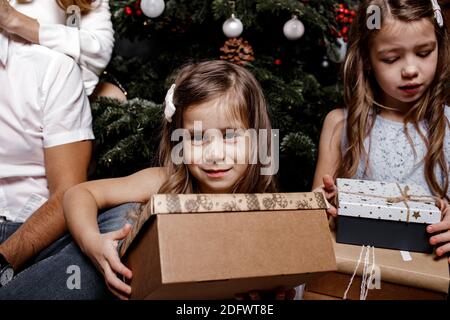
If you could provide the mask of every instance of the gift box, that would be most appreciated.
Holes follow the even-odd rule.
[[[368,245],[377,247],[428,253],[432,252],[433,248],[429,243],[430,234],[426,232],[426,226],[441,221],[441,211],[435,204],[435,198],[431,196],[420,186],[395,183],[347,179],[337,179],[337,187],[338,191],[337,198],[338,213],[337,226],[337,242],[358,245]]]
[[[268,292],[278,288],[290,289],[332,270],[336,270],[336,262],[326,214],[327,203],[321,193],[295,193],[285,194],[228,194],[212,195],[208,194],[174,195],[159,194],[152,197],[149,205],[141,211],[130,233],[121,246],[120,253],[124,262],[133,272],[131,283],[132,290],[131,299],[233,299],[236,294],[257,290],[263,292]]]
[[[450,280],[449,275],[449,267],[447,258],[437,258],[432,254],[412,252],[402,252],[397,250],[374,248],[343,244],[334,242],[337,265],[337,271],[328,273],[322,277],[314,279],[307,284],[304,299],[310,300],[332,298],[359,300],[363,298],[369,300],[446,300],[448,293]],[[364,283],[371,283],[366,290],[366,296],[362,295],[361,285],[364,279]],[[364,269],[370,271],[371,277],[364,278]],[[365,261],[365,255],[369,251],[369,260]]]

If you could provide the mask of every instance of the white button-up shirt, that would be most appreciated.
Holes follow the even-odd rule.
[[[90,95],[94,90],[99,80],[99,76],[110,61],[114,44],[114,33],[108,0],[97,0],[92,3],[92,10],[81,17],[79,28],[67,26],[67,20],[71,17],[66,17],[64,10],[57,4],[58,0],[32,0],[20,3],[16,0],[11,0],[10,3],[15,9],[24,14],[38,20],[40,25],[39,32],[39,44],[68,55],[74,59],[81,67],[83,80],[87,94]]]
[[[0,216],[5,216],[9,221],[23,222],[48,199],[49,193],[45,172],[44,149],[73,142],[93,139],[91,110],[83,85],[79,66],[68,56],[42,46],[22,43],[10,39],[4,34],[0,33]]]

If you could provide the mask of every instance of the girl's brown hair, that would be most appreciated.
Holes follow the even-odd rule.
[[[396,19],[401,21],[410,22],[425,19],[429,20],[434,26],[438,44],[438,62],[434,79],[428,89],[406,114],[404,122],[404,129],[412,146],[412,140],[408,134],[407,123],[412,123],[427,146],[427,152],[424,159],[424,170],[427,183],[434,194],[446,198],[449,186],[448,169],[443,147],[445,134],[448,124],[445,114],[445,104],[448,98],[448,90],[446,86],[450,78],[450,70],[448,66],[450,62],[449,37],[445,26],[441,28],[436,22],[432,5],[430,0],[364,0],[360,4],[356,18],[350,30],[347,56],[343,68],[344,90],[344,98],[348,113],[346,131],[347,145],[336,173],[336,177],[353,177],[356,173],[361,160],[365,158],[366,170],[368,166],[367,151],[364,146],[364,140],[369,135],[381,106],[375,98],[380,89],[370,69],[370,47],[371,41],[380,30],[374,29],[369,29],[366,24],[368,18],[367,11],[369,6],[374,5],[381,8],[381,25],[388,19]],[[428,132],[424,135],[419,128],[419,121],[424,121]],[[436,166],[440,168],[443,175],[442,179],[437,177],[435,171]]]
[[[158,193],[174,193],[178,194],[199,192],[197,186],[185,164],[175,165],[171,158],[172,150],[178,142],[170,140],[174,129],[183,128],[183,112],[190,107],[214,100],[223,99],[226,103],[227,113],[235,120],[239,121],[247,127],[255,129],[257,133],[261,129],[271,130],[271,127],[266,104],[261,87],[252,74],[246,68],[224,61],[218,60],[189,64],[180,69],[175,80],[176,87],[174,93],[173,102],[176,107],[176,111],[172,118],[172,123],[164,120],[159,154],[160,165],[166,168],[167,181],[161,187]],[[274,176],[259,174],[262,166],[258,159],[257,164],[248,165],[247,171],[234,186],[233,192],[239,193],[272,192],[276,191]],[[267,144],[270,151],[271,149],[270,134],[268,134]]]

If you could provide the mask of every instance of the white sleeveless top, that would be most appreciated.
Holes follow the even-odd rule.
[[[366,158],[362,156],[355,176],[353,178],[358,179],[416,184],[421,186],[431,194],[431,190],[426,181],[424,170],[424,157],[427,151],[426,146],[412,123],[408,123],[408,132],[414,145],[414,151],[409,141],[405,132],[403,123],[387,119],[377,115],[373,128],[369,136],[365,139],[364,144],[365,148],[368,153],[368,164],[366,170]],[[450,131],[448,127],[447,128],[443,147],[447,162],[447,166],[450,167]],[[341,150],[344,151],[347,146],[346,128],[344,127],[341,143]],[[427,131],[424,122],[418,124],[425,136]],[[450,107],[445,106],[445,115],[450,121]],[[436,176],[443,179],[442,172],[438,166],[436,169]],[[344,110],[346,122],[347,118],[347,109]],[[413,155],[416,150],[416,157]]]

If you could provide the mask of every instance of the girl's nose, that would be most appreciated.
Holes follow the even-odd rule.
[[[210,143],[206,146],[205,151],[205,159],[207,163],[218,163],[222,162],[225,158],[224,145],[223,139],[221,139],[221,137],[214,136],[213,138],[212,136]]]
[[[403,78],[413,78],[418,76],[418,71],[417,67],[413,66],[414,65],[410,65],[403,68],[401,74]]]

